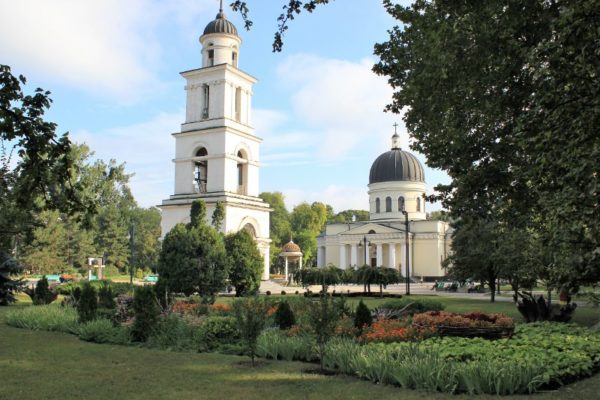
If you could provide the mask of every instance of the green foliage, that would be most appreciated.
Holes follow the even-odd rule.
[[[206,223],[206,205],[204,201],[200,200],[196,200],[192,202],[190,212],[190,221],[189,227],[195,227],[207,224]]]
[[[88,284],[95,288],[98,292],[105,286],[109,286],[114,298],[115,297],[124,294],[128,294],[132,291],[131,287],[128,283],[120,282],[115,282],[107,280],[101,280],[103,281],[80,282],[67,282],[56,286],[55,288],[59,294],[66,295],[71,295],[77,288],[81,289],[84,285]]]
[[[296,324],[295,316],[287,301],[281,301],[278,305],[276,311],[274,315],[275,324],[282,330],[288,329]]]
[[[223,343],[232,343],[239,339],[239,331],[237,327],[236,318],[231,316],[208,316],[197,330],[195,339],[198,344],[199,342],[200,350],[205,351],[213,350]]]
[[[342,270],[332,265],[329,265],[323,268],[305,268],[297,272],[297,280],[305,287],[312,285],[321,285],[323,293],[326,293],[329,286],[338,284],[341,282],[341,278],[343,274]]]
[[[255,364],[255,360],[258,337],[266,326],[269,305],[265,300],[255,297],[236,300],[233,304],[233,310],[240,336],[245,346],[245,349],[251,359],[253,367]]]
[[[229,281],[235,288],[237,297],[256,294],[260,286],[260,281],[263,268],[263,259],[259,251],[253,238],[246,230],[243,229],[235,233],[230,234],[225,237],[225,247],[227,254],[229,277]]]
[[[14,259],[0,249],[0,306],[6,306],[15,302],[16,300],[15,293],[23,289],[24,283],[21,279],[13,279],[14,276],[20,274],[22,271],[22,266]]]
[[[373,320],[371,313],[368,307],[364,304],[361,299],[355,310],[354,325],[357,329],[362,330],[365,326],[369,326],[372,324]]]
[[[176,351],[197,350],[199,347],[195,340],[195,328],[190,325],[181,317],[175,314],[170,314],[161,320],[146,341],[146,346],[153,348],[157,348]]]
[[[99,292],[99,300],[98,304],[100,308],[114,309],[115,307],[114,295],[110,284],[105,281],[100,288]]]
[[[194,202],[191,213],[196,213],[191,220],[196,221],[187,225],[177,224],[164,238],[160,256],[158,272],[160,276],[159,280],[165,280],[160,285],[175,293],[183,293],[188,296],[195,292],[199,293],[204,303],[213,303],[217,292],[225,287],[227,275],[227,259],[223,237],[212,227],[207,225],[200,216],[205,208],[204,202]]]
[[[218,231],[220,231],[222,226],[223,221],[225,217],[225,212],[223,204],[221,201],[217,201],[215,205],[215,210],[213,211],[211,223],[214,228]]]
[[[448,172],[451,184],[436,186],[439,196],[435,196],[450,212],[450,217],[457,222],[465,218],[526,230],[540,239],[541,252],[547,260],[538,273],[554,287],[575,290],[582,284],[597,282],[600,278],[600,259],[598,255],[599,221],[600,177],[595,160],[599,158],[600,138],[595,127],[600,114],[600,83],[594,69],[599,59],[598,52],[589,51],[590,43],[598,43],[594,21],[597,2],[590,0],[567,2],[517,2],[489,1],[476,3],[416,1],[408,7],[386,0],[383,4],[400,26],[390,30],[389,41],[376,45],[375,53],[381,60],[374,68],[376,73],[386,76],[395,91],[389,110],[399,113],[405,109],[404,120],[413,140],[412,149],[425,155],[430,166]],[[475,243],[491,256],[494,245],[502,245],[503,238],[492,242],[480,238]],[[483,266],[486,281],[493,275],[502,274],[498,264]],[[512,252],[502,252],[512,258]]]
[[[53,305],[44,305],[35,307],[27,307],[10,311],[6,313],[6,324],[16,327],[33,330],[48,331],[56,331],[68,333],[78,333],[78,315],[75,309],[71,307],[60,307]]]
[[[277,329],[269,329],[264,331],[258,339],[257,346],[257,356],[265,358],[270,358],[275,360],[282,359],[287,361],[298,360],[311,362],[318,359],[315,338],[309,335],[289,336]]]
[[[158,323],[160,314],[160,308],[153,289],[151,286],[144,286],[140,287],[137,287],[134,294],[133,309],[135,317],[131,332],[133,340],[143,342],[152,334]]]
[[[77,303],[77,311],[79,318],[79,322],[83,323],[94,320],[96,316],[98,305],[97,291],[93,286],[86,282],[82,287],[80,299]]]
[[[52,292],[49,288],[49,284],[47,278],[44,276],[37,282],[32,299],[33,305],[45,305],[49,304],[54,301],[57,297],[56,293]]]
[[[126,329],[119,326],[115,326],[112,321],[102,318],[101,318],[84,323],[79,326],[78,333],[79,338],[85,341],[99,343],[105,343],[125,345],[130,343],[129,333]]]
[[[318,301],[308,303],[308,324],[315,336],[319,351],[320,367],[322,371],[324,367],[325,347],[328,341],[334,336],[336,325],[340,317],[340,310],[335,305],[330,298],[323,294]]]
[[[264,192],[259,195],[273,210],[270,214],[270,235],[272,242],[270,249],[271,257],[271,265],[276,263],[281,247],[292,237],[292,233],[289,218],[289,213],[286,208],[284,201],[284,195],[280,192]]]

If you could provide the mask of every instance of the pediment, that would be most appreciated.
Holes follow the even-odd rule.
[[[375,223],[367,223],[367,224],[356,227],[342,233],[342,235],[365,235],[369,234],[369,232],[373,231],[377,234],[384,233],[394,233],[403,232],[402,230],[382,225]]]

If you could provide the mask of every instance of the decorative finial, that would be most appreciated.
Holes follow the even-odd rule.
[[[396,123],[393,124],[394,128],[394,134],[392,137],[392,150],[401,150],[400,143],[400,137],[397,132],[397,130],[398,124]]]

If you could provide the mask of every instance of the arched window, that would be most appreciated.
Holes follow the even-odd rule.
[[[234,51],[232,53],[232,64],[235,68],[236,67],[238,66],[237,59],[237,53],[238,52]]]
[[[376,198],[375,207],[376,205],[375,209],[376,207],[376,213],[380,213],[380,199],[378,198]]]
[[[386,197],[386,212],[392,212],[392,201],[391,197]]]
[[[404,211],[405,209],[405,200],[403,196],[400,196],[398,199],[398,211]]]
[[[207,184],[208,160],[202,160],[195,163],[195,175],[194,179],[197,188],[200,193],[207,193]],[[196,152],[195,157],[201,157],[208,155],[206,148],[202,147]]]
[[[214,49],[209,49],[208,52],[208,65],[206,66],[214,66]]]
[[[418,196],[416,200],[416,210],[417,212],[421,212],[421,200]]]
[[[247,158],[244,152],[240,150],[237,154],[237,157],[243,160],[238,160],[237,168],[238,176],[238,194],[247,194]]]
[[[253,225],[249,223],[248,223],[244,225],[243,229],[247,231],[252,237],[252,238],[256,238],[257,236],[256,231]]]

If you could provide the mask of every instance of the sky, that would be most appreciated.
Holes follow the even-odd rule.
[[[88,144],[97,158],[125,163],[127,172],[133,174],[129,184],[137,201],[143,207],[156,206],[173,194],[175,141],[171,133],[178,132],[184,119],[185,101],[184,81],[179,72],[201,67],[199,36],[218,11],[219,0],[0,0],[0,63],[10,65],[14,74],[23,74],[28,78],[27,92],[39,87],[52,92],[53,103],[46,120],[58,123],[58,133],[69,132],[73,141]],[[350,209],[368,209],[367,185],[370,166],[378,155],[390,149],[394,123],[398,123],[403,149],[408,149],[409,138],[400,115],[385,113],[384,108],[391,100],[392,91],[385,79],[370,72],[374,63],[373,44],[387,40],[387,30],[398,24],[385,11],[379,0],[338,0],[309,14],[300,14],[289,26],[282,53],[272,53],[272,40],[284,0],[249,0],[250,18],[255,22],[250,31],[244,30],[240,15],[226,8],[227,18],[235,24],[242,39],[238,67],[258,79],[253,92],[253,125],[263,141],[261,148],[260,191],[281,191],[289,209],[304,201],[319,201],[332,205],[335,211]],[[450,181],[444,172],[425,167],[428,195],[436,184]],[[428,211],[439,209],[439,204],[428,205]],[[425,166],[426,159],[420,154],[414,153]]]

